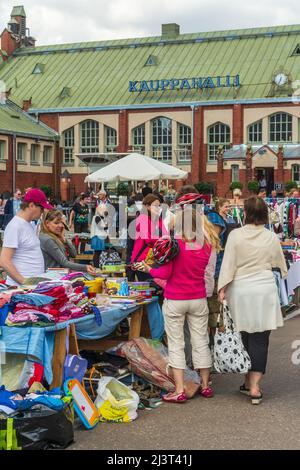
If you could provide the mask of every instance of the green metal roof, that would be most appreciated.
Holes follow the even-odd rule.
[[[26,14],[23,6],[14,6],[11,14],[11,17],[19,16],[26,17]]]
[[[282,71],[288,73],[293,81],[300,79],[300,56],[292,55],[300,41],[300,25],[282,26],[186,34],[179,35],[175,38],[153,37],[47,46],[18,49],[0,68],[0,79],[6,83],[7,89],[12,88],[10,97],[18,104],[32,96],[32,109],[38,110],[74,109],[104,107],[102,108],[141,106],[161,104],[188,103],[259,99],[264,100],[276,95],[272,94],[272,82],[275,73]],[[176,90],[129,92],[129,81],[173,79],[226,76],[227,74],[240,76],[240,88],[188,89]],[[33,67],[42,62],[45,66],[45,73],[32,76]],[[145,66],[150,55],[157,59],[157,66]],[[73,89],[71,95],[63,98],[60,92],[65,88]],[[283,89],[279,99],[287,98],[291,92]]]
[[[41,139],[50,140],[56,140],[59,138],[57,133],[43,124],[38,122],[13,103],[7,99],[5,104],[0,104],[0,134],[14,134],[22,136],[37,137]]]

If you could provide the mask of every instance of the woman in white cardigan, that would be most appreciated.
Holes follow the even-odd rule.
[[[249,354],[251,361],[251,371],[246,375],[245,382],[240,388],[241,392],[252,397],[252,404],[259,404],[262,399],[262,393],[260,383],[266,368],[270,332],[282,326],[283,322],[277,288],[272,268],[280,268],[282,278],[287,277],[287,269],[280,243],[275,234],[265,228],[264,225],[268,223],[268,208],[263,199],[256,197],[250,197],[245,203],[245,226],[230,232],[226,246],[218,283],[219,298],[221,302],[226,298],[237,331],[241,332],[244,345]]]

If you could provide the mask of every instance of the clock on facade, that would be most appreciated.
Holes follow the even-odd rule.
[[[274,80],[276,85],[281,86],[285,85],[286,84],[288,80],[288,76],[284,73],[279,73],[275,76]]]

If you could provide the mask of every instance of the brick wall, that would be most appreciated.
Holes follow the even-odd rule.
[[[232,141],[233,145],[238,145],[244,142],[243,131],[243,107],[241,104],[237,104],[233,106],[233,122],[232,137]]]
[[[5,29],[2,34],[1,37],[1,49],[6,51],[9,57],[19,46],[19,43],[18,43],[12,38],[10,33]]]
[[[119,114],[119,122],[118,143],[118,152],[122,153],[126,153],[128,150],[128,134],[129,130],[128,123],[128,111],[126,110],[121,110]]]

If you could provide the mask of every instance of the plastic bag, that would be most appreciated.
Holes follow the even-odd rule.
[[[172,391],[175,387],[174,379],[167,374],[168,359],[168,350],[159,340],[151,340],[143,338],[137,338],[122,344],[121,354],[125,355],[131,366],[132,371],[137,375],[147,380],[151,383],[167,391]],[[184,372],[185,389],[188,397],[189,398],[193,397],[199,388],[200,382],[200,378],[196,371],[186,368]]]
[[[98,410],[101,422],[131,422],[137,418],[137,410],[139,402],[139,397],[136,392],[135,392],[119,381],[112,377],[105,377],[100,380],[98,386],[98,394],[94,404]]]
[[[73,406],[69,404],[65,406],[62,410],[56,411],[49,409],[33,409],[27,412],[20,413],[17,417],[0,420],[0,450],[36,450],[59,449],[64,449],[74,441],[74,431],[73,427],[74,421],[74,417]]]

